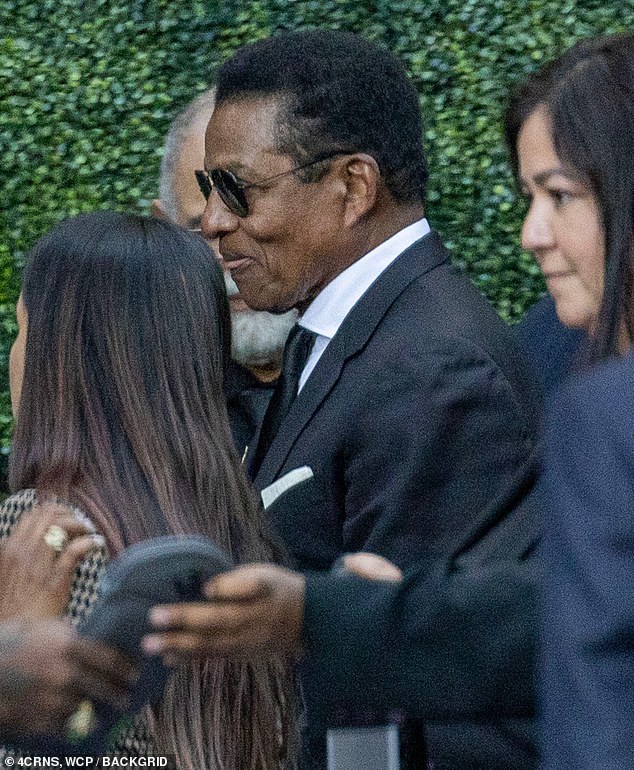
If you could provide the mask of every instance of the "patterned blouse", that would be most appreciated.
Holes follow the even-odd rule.
[[[69,618],[71,624],[76,627],[82,619],[90,613],[98,596],[99,586],[104,574],[108,557],[104,546],[96,545],[78,566],[71,588],[70,598],[64,616]],[[147,721],[144,713],[140,712],[129,729],[122,733],[108,750],[109,752],[133,755],[146,755],[154,752],[154,741],[147,727]],[[9,496],[0,507],[0,543],[8,537],[25,512],[31,509],[37,502],[37,491],[33,489],[26,489]],[[0,745],[0,767],[2,767],[4,757],[8,755],[19,756],[16,751]],[[71,507],[72,510],[86,518],[80,510]]]

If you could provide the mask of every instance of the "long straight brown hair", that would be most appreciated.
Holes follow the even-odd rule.
[[[221,269],[203,240],[165,221],[101,211],[65,220],[39,241],[28,257],[23,276],[23,297],[28,319],[24,377],[10,463],[11,489],[35,487],[43,494],[54,494],[85,511],[105,537],[112,556],[123,547],[159,534],[206,534],[229,553],[235,562],[271,559],[273,550],[264,532],[261,512],[234,450],[222,388],[224,360],[230,347],[229,315]],[[295,744],[291,674],[283,662],[272,658],[266,662],[213,660],[176,669],[152,718],[159,750],[176,755],[182,770],[265,768],[278,769],[291,763]]]

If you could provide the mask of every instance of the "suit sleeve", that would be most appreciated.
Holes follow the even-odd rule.
[[[395,350],[358,397],[345,457],[345,518],[343,526],[343,552],[366,550],[382,554],[402,567],[427,564],[450,553],[453,545],[497,494],[509,476],[513,475],[529,454],[531,439],[527,422],[508,381],[493,360],[486,353],[466,341],[442,340],[428,342],[424,351],[404,352]]]
[[[501,562],[475,570],[451,573],[441,568],[426,576],[420,572],[408,573],[400,585],[367,581],[347,574],[314,574],[307,577],[305,620],[306,657],[304,667],[310,691],[314,693],[325,713],[333,713],[351,703],[359,707],[401,708],[428,721],[531,716],[534,706],[533,672],[536,620],[536,587],[540,568],[535,558],[520,562]]]
[[[597,768],[619,770],[634,766],[634,502],[634,403],[629,382],[622,387],[603,387],[596,377],[569,387],[551,403],[542,492],[548,513],[545,544],[547,575],[544,609],[544,637],[542,674],[544,767],[550,770]]]

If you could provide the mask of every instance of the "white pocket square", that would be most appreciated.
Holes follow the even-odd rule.
[[[262,501],[265,509],[268,509],[279,496],[288,490],[302,482],[314,476],[312,469],[308,466],[301,466],[289,472],[262,490],[261,495]]]

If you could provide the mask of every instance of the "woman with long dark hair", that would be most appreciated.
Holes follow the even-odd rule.
[[[631,167],[634,154],[634,34],[626,33],[583,40],[530,77],[513,95],[505,117],[505,132],[514,171],[530,206],[522,230],[522,245],[534,253],[556,305],[558,316],[564,325],[585,330],[590,340],[589,360],[596,363],[613,355],[620,355],[630,347],[634,330],[632,233],[634,229],[634,175]]]
[[[507,114],[506,131],[516,172],[530,205],[523,229],[523,245],[535,253],[562,323],[586,330],[589,340],[586,375],[571,382],[551,401],[546,427],[542,498],[546,512],[544,553],[547,569],[544,594],[542,681],[543,767],[552,770],[624,769],[634,767],[634,594],[631,587],[634,570],[634,357],[631,352],[634,334],[634,32],[585,40],[531,77],[516,94]]]
[[[200,238],[166,222],[135,216],[102,212],[65,220],[39,241],[27,259],[17,313],[20,330],[11,354],[11,389],[16,421],[10,465],[10,484],[15,493],[0,510],[5,535],[35,499],[53,499],[86,517],[106,543],[96,542],[77,574],[68,611],[77,619],[90,609],[106,562],[132,543],[163,534],[204,534],[212,539],[237,562],[270,559],[274,553],[263,531],[261,513],[233,447],[222,388],[223,368],[230,342],[229,315],[221,271],[212,252]],[[218,656],[174,669],[160,702],[140,715],[131,734],[121,737],[118,746],[131,751],[175,754],[182,770],[286,767],[293,748],[292,682],[282,660],[230,662]],[[49,549],[64,549],[64,527],[47,531]],[[48,549],[41,538],[31,546],[34,554]],[[28,586],[23,586],[23,612],[28,612]]]

